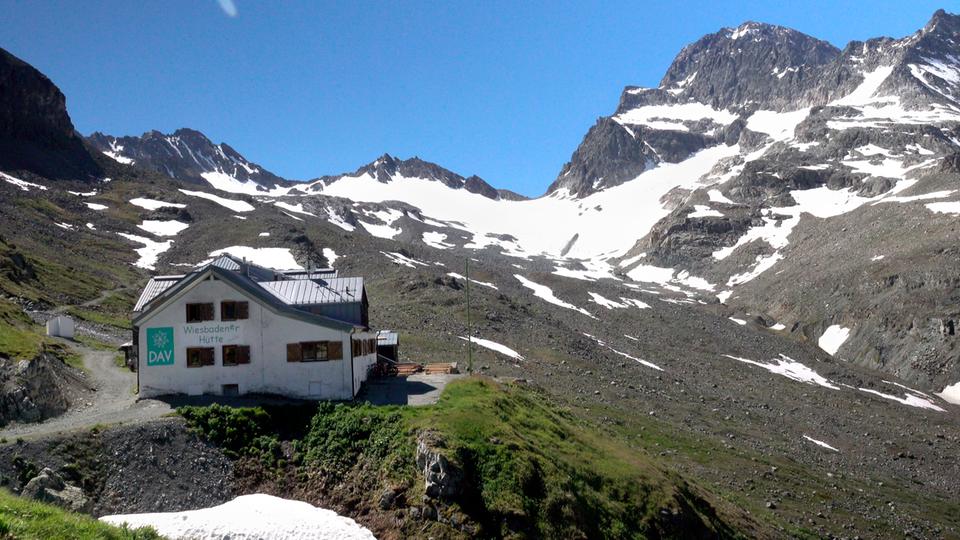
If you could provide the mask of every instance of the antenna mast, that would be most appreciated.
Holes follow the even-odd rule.
[[[465,262],[465,280],[466,302],[467,317],[468,339],[468,357],[467,372],[472,374],[472,330],[470,314],[470,290],[469,282],[470,284],[469,271],[469,256],[467,256]]]

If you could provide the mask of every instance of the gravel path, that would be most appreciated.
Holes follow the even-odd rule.
[[[137,400],[135,392],[136,384],[136,374],[113,364],[115,352],[98,350],[79,345],[72,344],[76,351],[82,355],[85,367],[94,390],[85,401],[75,402],[65,414],[39,423],[13,424],[0,432],[0,437],[9,439],[16,438],[31,438],[89,428],[98,424],[110,424],[136,422],[157,418],[171,411],[170,404],[155,400]]]

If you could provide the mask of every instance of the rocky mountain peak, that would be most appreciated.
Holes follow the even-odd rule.
[[[62,92],[50,79],[28,64],[5,50],[0,49],[0,170],[27,170],[48,178],[88,180],[99,173],[99,168],[89,154],[76,132],[66,109],[66,99]]]
[[[253,193],[286,184],[287,181],[251,162],[226,143],[215,144],[202,132],[189,128],[180,128],[168,135],[154,129],[138,137],[129,136],[116,137],[97,132],[86,139],[92,146],[106,155],[124,164],[135,164],[167,175],[180,180],[200,184],[212,184],[220,189],[249,191]],[[218,179],[222,184],[217,185],[212,178]]]
[[[675,95],[678,100],[694,100],[721,109],[735,107],[748,102],[755,102],[781,109],[800,95],[799,82],[810,72],[836,58],[840,51],[829,43],[788,28],[750,21],[735,28],[724,28],[684,48],[677,56],[661,80],[660,87]]]

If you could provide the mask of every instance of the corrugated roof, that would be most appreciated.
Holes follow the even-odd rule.
[[[398,333],[393,331],[385,330],[380,330],[377,335],[378,345],[392,346],[398,344]]]
[[[271,294],[288,305],[306,305],[361,302],[363,293],[363,278],[356,277],[338,278],[326,280],[316,280],[296,279],[277,281],[260,282],[258,284]]]
[[[304,270],[284,271],[282,274],[293,279],[309,279],[314,280],[318,279],[325,280],[336,278],[338,277],[338,271],[329,267],[328,269],[315,269],[310,271]]]
[[[133,310],[135,312],[141,311],[146,304],[161,294],[184,278],[184,276],[181,275],[177,276],[158,276],[153,278],[148,282],[137,301]]]

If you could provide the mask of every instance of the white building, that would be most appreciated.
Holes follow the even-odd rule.
[[[46,326],[46,332],[48,336],[55,337],[60,337],[70,339],[74,338],[75,325],[73,319],[67,316],[59,315],[47,321]]]
[[[285,272],[266,268],[226,255],[183,276],[156,276],[146,285],[134,309],[134,345],[138,358],[138,383],[141,398],[169,394],[215,394],[224,395],[262,393],[314,399],[348,400],[354,398],[376,360],[376,334],[367,327],[367,300],[362,278],[338,278],[334,270]]]

